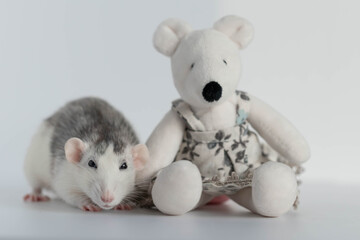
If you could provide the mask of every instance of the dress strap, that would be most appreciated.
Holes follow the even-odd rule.
[[[237,115],[236,124],[239,125],[240,125],[245,122],[249,114],[250,110],[250,99],[249,95],[245,92],[237,90],[236,89],[236,94],[238,97],[236,105],[236,109]]]
[[[194,113],[189,104],[188,104],[181,99],[179,99],[172,102],[172,110],[173,110],[178,114],[181,119],[183,119],[186,124],[187,128],[194,131],[205,131],[205,127],[201,121],[199,119]]]

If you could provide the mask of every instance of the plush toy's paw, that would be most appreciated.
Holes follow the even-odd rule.
[[[118,205],[113,209],[118,210],[131,210],[134,208],[132,206],[124,204],[125,205],[120,204]]]
[[[27,194],[23,197],[24,201],[29,202],[42,202],[49,201],[50,199],[49,197],[41,194],[37,194],[31,193],[32,194]]]
[[[101,208],[93,204],[86,204],[88,205],[84,205],[80,207],[83,211],[96,212],[98,212],[102,210]]]
[[[297,184],[296,177],[294,173],[289,166],[281,163],[271,161],[264,164],[255,170],[254,173],[252,188],[252,197],[255,209],[257,213],[264,216],[273,217],[277,217],[285,213],[290,210],[297,196]]]
[[[152,195],[155,206],[163,213],[171,215],[180,215],[192,210],[196,206],[200,199],[202,191],[202,182],[200,173],[197,167],[189,161],[176,161],[176,162],[163,169],[158,175],[152,190]]]

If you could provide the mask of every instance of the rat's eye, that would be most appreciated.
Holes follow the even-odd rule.
[[[96,169],[97,167],[96,163],[92,160],[91,159],[88,163],[88,166]]]
[[[122,170],[127,169],[127,167],[128,167],[126,162],[124,162],[120,167],[119,169]]]
[[[190,69],[191,71],[194,67],[195,63],[192,63],[190,67]]]
[[[226,66],[227,64],[227,62],[224,58],[223,61],[225,64]]]

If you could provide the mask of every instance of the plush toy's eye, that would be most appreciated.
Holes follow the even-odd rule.
[[[88,166],[96,169],[97,167],[96,163],[92,160],[91,159],[88,163]]]
[[[225,64],[226,66],[227,64],[227,62],[224,58],[223,61]]]
[[[190,69],[191,71],[194,67],[195,63],[192,63],[190,67]]]
[[[128,167],[126,162],[124,162],[120,167],[119,169],[122,170],[127,169],[127,167]]]

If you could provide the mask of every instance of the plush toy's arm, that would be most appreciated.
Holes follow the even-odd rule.
[[[179,149],[183,136],[185,127],[184,123],[174,111],[170,110],[164,117],[154,130],[147,141],[146,144],[149,150],[150,156],[149,162],[145,165],[144,169],[140,171],[137,175],[137,179],[146,179],[153,176],[157,171],[164,167],[168,166],[174,159]]]
[[[270,146],[293,164],[297,164],[298,165],[306,161],[310,158],[310,149],[308,143],[304,138],[292,124],[279,113],[271,107],[262,101],[253,96],[250,96],[250,110],[248,120],[253,127],[267,142]]]

